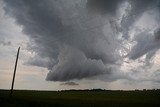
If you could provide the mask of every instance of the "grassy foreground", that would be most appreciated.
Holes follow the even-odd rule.
[[[113,107],[121,106],[119,107],[144,107],[142,106],[149,107],[160,107],[160,90],[136,91],[103,91],[97,90],[87,91],[33,91],[19,90],[15,90],[13,93],[13,97],[11,98],[9,98],[9,91],[7,90],[0,90],[0,107],[61,107],[65,106],[72,107]]]

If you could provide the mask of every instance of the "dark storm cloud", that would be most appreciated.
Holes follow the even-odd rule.
[[[53,55],[57,56],[55,55],[59,54],[55,51],[52,50],[57,50],[55,49],[47,49],[49,48],[45,47],[45,43],[49,45],[53,40],[54,42],[54,38],[52,38],[53,34],[62,28],[61,22],[57,15],[55,13],[53,8],[49,8],[51,7],[49,2],[41,1],[41,2],[37,0],[36,1],[28,0],[30,1],[21,0],[23,1],[16,0],[10,1],[5,0],[5,2],[7,6],[7,8],[5,8],[6,12],[16,18],[16,20],[19,25],[23,25],[23,32],[24,32],[30,36],[32,41],[33,40],[37,44],[39,45],[37,47],[32,46],[33,49],[34,47],[34,51],[39,51],[38,54],[45,56],[54,57]],[[38,50],[48,51],[47,54],[42,54],[44,53],[40,51]],[[57,48],[56,44],[55,46],[54,44],[53,48]],[[41,49],[42,48],[44,49]],[[56,54],[53,54],[54,53]]]
[[[59,63],[53,67],[53,70],[49,72],[47,76],[47,80],[64,81],[66,81],[72,79],[81,79],[85,77],[90,77],[98,75],[103,74],[109,73],[108,69],[106,68],[104,64],[101,60],[91,59],[87,59],[87,58],[84,54],[84,53],[76,49],[71,48],[67,48],[62,51],[64,52],[61,52],[58,58],[59,59]]]
[[[126,0],[88,0],[87,4],[88,8],[94,11],[96,11],[96,10],[100,13],[106,14],[107,13],[114,15],[115,15],[117,8],[118,10],[118,5],[124,1]]]
[[[15,0],[4,0],[6,13],[15,18],[18,25],[21,25],[23,28],[23,32],[27,34],[30,38],[30,41],[28,45],[28,50],[36,52],[35,58],[29,60],[28,64],[37,66],[46,67],[50,70],[45,80],[54,81],[66,81],[75,79],[79,79],[98,76],[105,75],[106,79],[111,74],[112,70],[109,65],[116,65],[118,61],[122,60],[119,50],[124,47],[122,45],[123,39],[128,40],[130,37],[129,32],[134,24],[141,16],[144,12],[150,9],[156,5],[157,0],[110,0],[89,0],[87,1],[77,0]],[[155,52],[149,54],[150,50],[157,49],[159,48],[159,33],[155,32],[155,35],[149,35],[149,34],[145,32],[141,32],[134,38],[137,43],[131,50],[127,56],[131,59],[136,59],[145,54],[148,54],[147,58],[151,59]],[[122,17],[119,26],[117,22],[112,22],[108,17],[116,16],[116,12],[122,2],[128,2],[131,7]],[[94,10],[98,11],[97,12],[106,14],[108,15],[94,14],[90,11]],[[123,38],[122,40],[118,40],[118,33],[122,34]],[[114,77],[115,81],[119,74],[118,74]],[[106,27],[105,31],[102,30]],[[153,36],[153,38],[149,37]]]
[[[28,61],[28,64],[44,67],[47,67],[50,71],[47,76],[46,80],[53,81],[65,81],[73,79],[80,79],[94,76],[104,74],[108,74],[108,69],[105,64],[115,63],[117,56],[115,52],[117,47],[111,48],[110,46],[113,44],[109,44],[102,31],[103,18],[99,17],[95,17],[93,14],[88,14],[85,8],[81,8],[86,5],[80,0],[76,2],[71,0],[69,1],[53,0],[35,0],[37,1],[29,0],[15,0],[9,1],[11,0],[5,0],[5,11],[13,17],[15,18],[18,24],[23,26],[23,32],[27,34],[30,38],[30,42],[28,45],[28,49],[35,52],[39,58],[35,58]],[[49,59],[49,61],[43,60],[45,59]]]

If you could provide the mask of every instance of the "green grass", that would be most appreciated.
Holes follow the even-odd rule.
[[[138,91],[86,91],[58,91],[60,92],[54,91],[30,91],[20,90],[16,90],[13,92],[13,96],[11,99],[9,96],[9,91],[7,90],[0,90],[0,107],[49,107],[59,107],[63,106],[74,107],[96,107],[94,106],[101,107],[144,107],[142,106],[149,107],[160,107],[160,90]]]

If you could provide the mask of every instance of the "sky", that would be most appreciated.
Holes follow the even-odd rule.
[[[87,89],[100,88],[110,90],[124,90],[147,89],[160,89],[160,0],[90,0],[0,0],[0,89],[10,89],[15,61],[18,48],[21,46],[15,82],[15,89],[38,90],[53,90],[76,89]]]

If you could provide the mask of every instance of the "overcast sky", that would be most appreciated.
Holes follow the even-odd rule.
[[[8,89],[10,88],[16,55],[17,50],[20,45],[21,48],[16,77],[15,86],[16,89],[47,90],[78,89],[86,89],[97,88],[117,90],[131,90],[148,88],[146,89],[160,88],[160,10],[160,0],[83,0],[0,0],[0,89]]]

